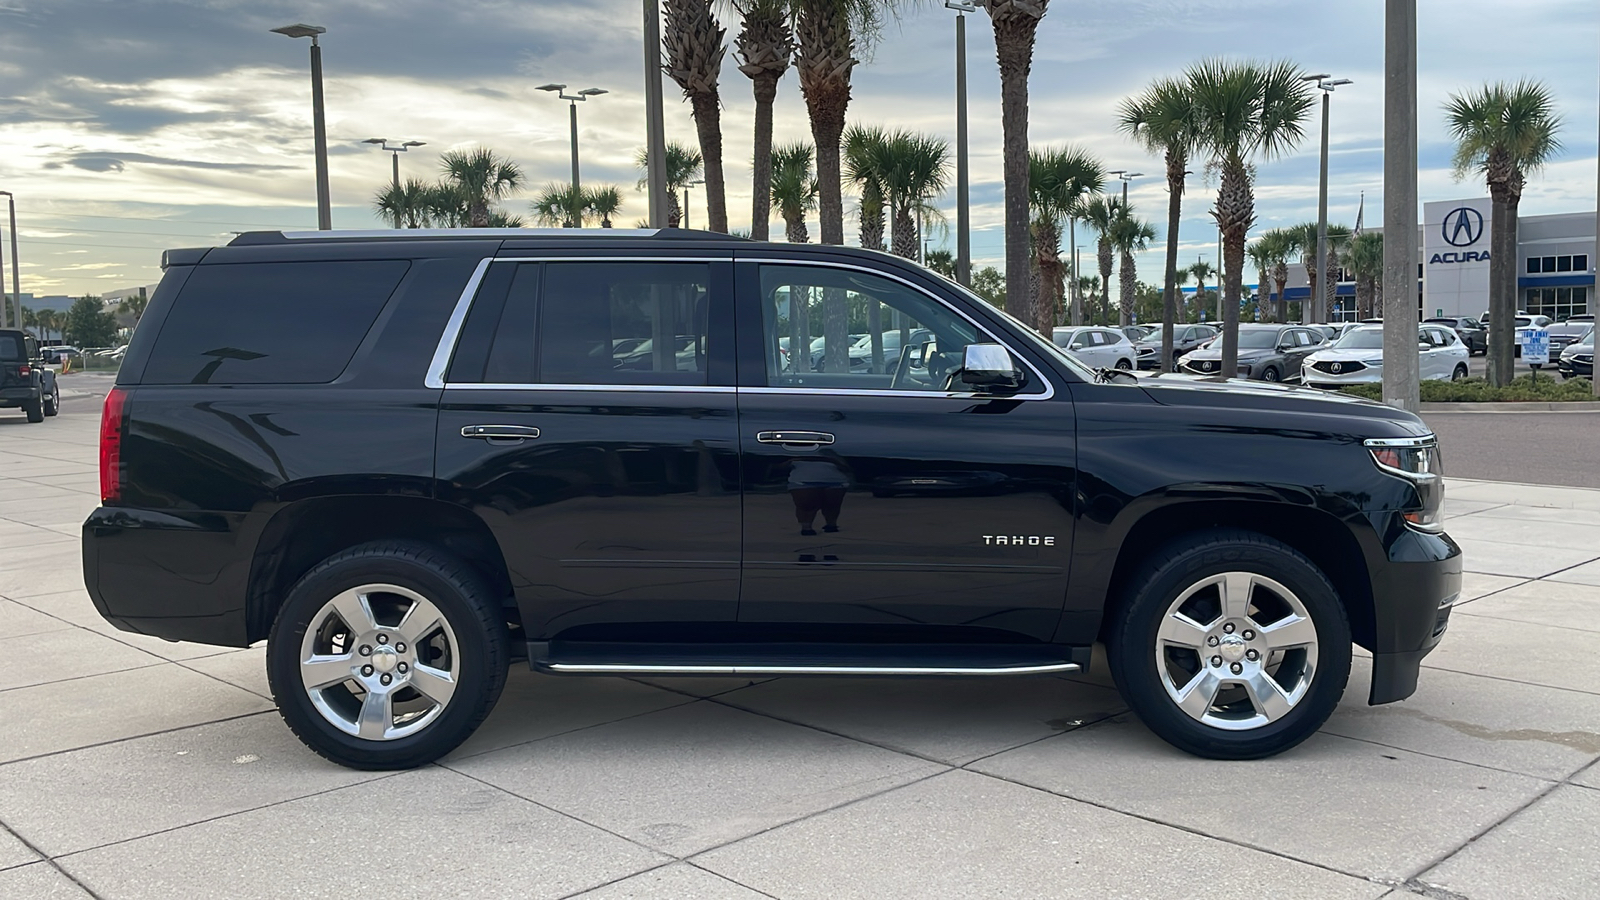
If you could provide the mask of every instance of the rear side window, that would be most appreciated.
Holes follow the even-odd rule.
[[[21,361],[25,359],[22,342],[18,334],[0,333],[0,360],[11,361]]]
[[[198,266],[185,284],[162,326],[142,380],[147,384],[309,384],[330,382],[340,375],[411,264],[405,260],[380,261],[325,261],[294,263],[262,263]]]

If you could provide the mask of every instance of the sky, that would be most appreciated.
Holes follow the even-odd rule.
[[[623,188],[622,224],[632,225],[647,214],[633,160],[644,140],[641,2],[627,0],[0,0],[0,188],[16,193],[22,291],[37,294],[94,294],[157,281],[162,248],[224,244],[236,230],[313,228],[316,222],[307,42],[270,33],[269,28],[301,21],[322,26],[334,227],[381,228],[371,200],[390,178],[390,155],[361,142],[369,137],[426,141],[401,157],[402,177],[436,178],[440,151],[483,145],[521,164],[530,187],[503,207],[521,216],[540,187],[570,177],[568,104],[534,88],[549,81],[610,91],[579,106],[582,179]],[[1332,99],[1329,221],[1351,224],[1364,191],[1366,225],[1382,224],[1383,0],[1313,3],[1264,0],[1054,0],[1039,30],[1031,80],[1030,141],[1034,146],[1077,144],[1113,168],[1149,173],[1130,185],[1130,200],[1163,233],[1167,195],[1160,164],[1116,130],[1117,101],[1203,57],[1287,58],[1308,70],[1354,80]],[[1564,125],[1557,160],[1530,179],[1522,204],[1523,216],[1595,209],[1600,8],[1593,0],[1419,0],[1420,202],[1483,196],[1481,181],[1454,181],[1441,107],[1449,95],[1496,80],[1540,79],[1552,88]],[[863,53],[854,76],[849,120],[954,137],[954,15],[937,0],[901,1],[902,11]],[[974,265],[1002,263],[999,81],[988,17],[981,11],[967,18]],[[1257,169],[1257,232],[1316,218],[1319,119],[1312,118],[1299,148]],[[752,99],[730,47],[721,75],[730,224],[749,228]],[[1216,181],[1192,175],[1180,230],[1182,261],[1216,260],[1216,230],[1206,213]],[[810,138],[803,100],[792,68],[780,86],[774,122],[778,142]],[[664,87],[668,139],[695,142],[688,105],[669,79]],[[948,236],[932,231],[933,246],[954,246],[954,199],[950,192],[936,201],[947,212]],[[691,225],[705,223],[704,197],[690,199]],[[1148,282],[1158,267],[1154,249],[1138,260]]]

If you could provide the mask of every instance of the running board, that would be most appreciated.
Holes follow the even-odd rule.
[[[633,643],[559,642],[528,642],[530,668],[555,674],[734,676],[826,675],[833,676],[969,676],[1058,674],[1084,670],[1088,651],[1053,645],[971,645],[749,644],[658,645]]]

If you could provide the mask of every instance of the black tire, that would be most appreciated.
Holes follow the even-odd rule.
[[[44,397],[42,403],[42,412],[45,417],[53,417],[59,414],[60,396],[58,386],[54,386],[49,394]]]
[[[1273,366],[1267,366],[1262,373],[1262,380],[1269,382],[1279,382],[1281,379],[1277,368]]]
[[[1332,713],[1346,688],[1351,665],[1351,637],[1347,614],[1331,582],[1308,558],[1286,545],[1258,533],[1235,529],[1214,529],[1175,539],[1145,560],[1133,576],[1108,631],[1107,645],[1110,670],[1126,701],[1152,731],[1173,745],[1197,756],[1215,759],[1254,759],[1270,756],[1294,747],[1317,731]],[[1315,628],[1316,661],[1302,696],[1280,719],[1242,730],[1230,730],[1202,722],[1181,708],[1164,685],[1157,659],[1157,631],[1172,604],[1192,585],[1225,572],[1246,572],[1272,579],[1295,594]],[[1209,663],[1203,658],[1196,660],[1202,668]]]
[[[1121,358],[1116,361],[1114,368],[1118,370],[1127,371],[1133,369],[1133,365],[1131,361],[1126,358]]]
[[[38,423],[43,421],[44,417],[42,402],[41,400],[34,400],[32,401],[24,401],[22,407],[26,416],[26,420],[30,423]]]
[[[1452,381],[1458,381],[1463,380],[1469,377],[1469,371],[1467,365],[1463,363],[1456,366],[1452,374]]]
[[[268,681],[282,719],[307,747],[325,758],[353,769],[372,770],[408,769],[427,764],[448,753],[470,736],[493,708],[504,686],[509,658],[509,636],[501,603],[472,569],[463,562],[427,544],[384,540],[354,547],[323,561],[301,578],[288,593],[273,625],[267,649]],[[307,630],[327,602],[343,591],[373,583],[398,586],[415,592],[436,606],[454,633],[459,669],[454,690],[437,717],[418,732],[390,740],[364,739],[336,728],[313,704],[300,674],[300,652]]]

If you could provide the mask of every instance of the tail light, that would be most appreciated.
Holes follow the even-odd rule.
[[[122,492],[122,470],[121,449],[126,420],[127,390],[120,387],[112,387],[106,397],[102,412],[99,450],[99,467],[102,503],[108,505],[120,501]]]
[[[32,370],[28,364],[24,363],[18,367],[18,375],[22,377],[26,377],[30,375]]]

